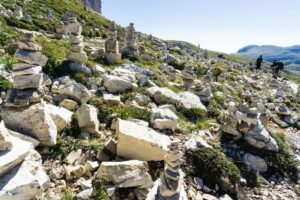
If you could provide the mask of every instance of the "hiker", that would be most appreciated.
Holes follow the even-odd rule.
[[[284,70],[284,64],[282,62],[275,60],[274,60],[271,66],[271,67],[273,71],[273,76],[276,80],[278,76],[280,71]]]
[[[261,65],[263,61],[263,57],[261,54],[258,59],[257,57],[256,64],[256,69],[259,70],[261,69]]]

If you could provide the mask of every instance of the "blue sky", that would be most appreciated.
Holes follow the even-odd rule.
[[[261,45],[265,44],[269,45],[288,46],[300,44],[300,0],[103,0],[102,9],[103,15],[121,25],[126,26],[131,22],[135,23],[136,30],[159,37],[163,39],[170,39],[187,41],[196,44],[200,43],[201,47],[222,52],[233,53],[242,47],[251,44]]]

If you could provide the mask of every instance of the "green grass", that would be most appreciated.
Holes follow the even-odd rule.
[[[1,58],[0,59],[0,64],[4,64],[5,70],[7,70],[7,71],[12,69],[12,65],[17,62],[16,61],[16,60],[13,56],[7,55],[6,55]]]
[[[9,80],[2,78],[0,78],[0,92],[5,91],[5,92],[10,89],[14,88],[14,84],[9,81]]]
[[[196,124],[196,127],[201,130],[208,130],[210,128],[210,124],[213,123],[217,123],[216,119],[204,119],[200,121],[199,120]]]
[[[63,188],[62,191],[63,196],[62,196],[61,200],[73,200],[73,196],[71,191],[69,191],[71,190],[67,188]]]
[[[126,120],[130,118],[138,119],[150,122],[151,114],[148,110],[130,105],[123,105],[113,106],[107,105],[101,98],[93,97],[88,103],[95,106],[97,109],[98,107],[99,113],[98,117],[100,121],[100,122],[104,123],[108,126],[110,126],[113,120],[113,119],[120,118]]]

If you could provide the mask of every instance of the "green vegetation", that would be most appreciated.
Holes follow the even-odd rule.
[[[226,66],[225,64],[221,64],[212,69],[213,76],[216,77],[217,77],[225,70]]]
[[[94,191],[96,191],[95,199],[98,200],[110,200],[110,198],[106,191],[105,186],[106,184],[104,180],[99,179],[95,179],[93,182],[93,187]]]
[[[99,111],[99,115],[98,117],[101,123],[106,123],[108,127],[109,126],[110,126],[113,120],[113,119],[120,118],[125,120],[131,118],[139,119],[145,121],[150,122],[151,113],[146,109],[141,108],[130,105],[108,106],[101,98],[93,97],[88,103],[97,107]]]
[[[183,70],[185,68],[186,64],[184,61],[174,61],[168,64],[172,66],[176,69],[179,70]]]
[[[190,121],[195,122],[202,119],[206,116],[206,111],[200,108],[190,108],[192,109],[184,110],[182,111],[183,115]]]
[[[61,200],[73,200],[73,196],[71,191],[69,191],[71,190],[67,188],[63,188],[62,191],[63,196],[62,196]]]
[[[9,80],[2,78],[0,78],[0,92],[9,90],[10,89],[14,88],[14,84],[9,81]]]
[[[204,119],[200,121],[199,120],[196,124],[196,127],[201,130],[208,130],[210,128],[210,124],[215,123],[216,123],[216,120],[214,119]]]
[[[58,77],[69,73],[68,61],[64,61],[69,50],[70,45],[69,41],[61,40],[54,40],[50,41],[45,39],[46,38],[38,38],[37,40],[39,44],[41,44],[43,48],[42,53],[44,55],[48,58],[48,61],[45,67],[43,67],[43,71],[49,75],[54,77]]]
[[[80,22],[84,24],[83,33],[84,36],[90,36],[88,37],[99,36],[106,37],[106,30],[112,26],[111,22],[105,18],[87,9],[77,0],[59,1],[61,0],[33,0],[30,4],[26,3],[16,0],[6,0],[1,2],[3,6],[12,10],[18,5],[22,7],[24,11],[31,18],[28,20],[19,20],[15,18],[6,18],[4,19],[8,25],[30,30],[41,31],[41,30],[48,31],[54,31],[57,23],[60,21],[63,14],[68,11],[75,14]],[[55,20],[51,21],[46,19],[41,19],[40,16],[45,16],[49,8],[53,15]]]
[[[7,55],[3,57],[0,59],[0,64],[4,64],[5,70],[7,70],[7,71],[12,69],[12,65],[17,62],[16,61],[16,60],[13,56]]]
[[[220,184],[220,179],[221,177],[228,178],[230,181],[232,185],[234,185],[238,183],[240,179],[240,172],[236,165],[227,159],[227,158],[223,153],[216,149],[203,148],[196,151],[188,151],[187,153],[194,163],[196,176],[202,177],[206,183],[210,186],[214,186],[216,184]]]

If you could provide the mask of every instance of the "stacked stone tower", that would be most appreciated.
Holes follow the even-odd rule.
[[[160,178],[161,182],[159,189],[160,196],[167,199],[172,198],[181,196],[180,195],[180,193],[183,188],[183,181],[182,183],[183,177],[183,173],[180,169],[181,159],[183,155],[183,153],[179,150],[177,141],[173,141],[170,146],[169,149],[170,149],[168,153],[165,158],[165,169],[163,174],[162,174]]]
[[[189,89],[190,91],[190,88],[195,78],[194,67],[193,69],[192,63],[189,63],[187,67],[182,71],[182,75],[184,83],[184,90],[188,91]]]
[[[64,28],[65,32],[69,34],[71,45],[70,51],[67,55],[67,59],[71,62],[70,66],[71,70],[77,72],[77,71],[81,71],[83,72],[87,69],[85,65],[88,60],[88,56],[87,55],[85,51],[84,53],[84,37],[81,35],[82,31],[82,26],[77,20],[75,17],[70,17],[69,20],[68,25]],[[88,72],[86,73],[89,73],[89,69]]]
[[[108,38],[105,42],[105,53],[106,60],[108,64],[115,64],[120,63],[121,59],[121,55],[119,52],[119,43],[117,39],[117,34],[118,34],[114,23],[113,26],[108,36]]]
[[[43,92],[43,84],[48,80],[46,75],[42,73],[42,67],[46,65],[48,58],[41,53],[42,47],[37,44],[33,35],[34,34],[27,33],[17,42],[18,48],[15,53],[15,57],[18,62],[13,64],[12,68],[13,72],[12,73],[16,90],[10,90],[8,94],[8,98],[5,106],[12,107],[17,107],[26,106],[32,103],[38,102]]]

